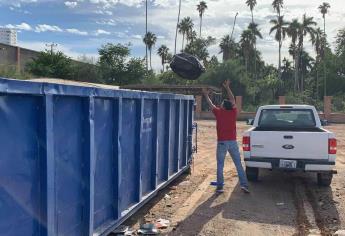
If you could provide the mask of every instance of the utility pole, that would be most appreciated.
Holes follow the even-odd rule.
[[[232,40],[234,29],[236,23],[237,15],[238,17],[238,13],[237,11],[234,19],[234,21],[233,26],[230,39]]]
[[[176,28],[175,39],[174,55],[175,54],[176,54],[177,41],[178,29],[180,19],[181,7],[181,0],[179,0],[179,7],[178,16]]]
[[[45,46],[50,48],[51,55],[53,55],[54,49],[54,47],[57,47],[59,45],[55,43],[50,43],[52,44],[45,44],[47,45]]]

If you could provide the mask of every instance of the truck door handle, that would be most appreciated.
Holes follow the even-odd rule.
[[[293,136],[287,135],[283,137],[285,138],[283,139],[293,139]]]

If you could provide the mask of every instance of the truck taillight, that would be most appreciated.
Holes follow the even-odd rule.
[[[328,146],[329,147],[328,152],[330,154],[336,154],[337,150],[337,140],[333,138],[331,139],[329,139]]]
[[[251,147],[250,149],[250,137],[248,136],[243,136],[242,144],[243,150],[244,151],[250,151]]]

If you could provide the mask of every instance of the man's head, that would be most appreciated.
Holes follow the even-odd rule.
[[[226,110],[232,110],[233,109],[233,105],[229,100],[225,99],[224,99],[221,105],[222,108]]]

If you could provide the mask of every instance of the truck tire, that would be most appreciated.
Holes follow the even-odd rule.
[[[323,186],[328,187],[330,186],[332,181],[333,175],[332,173],[318,173],[317,176],[317,181],[319,186]]]
[[[258,168],[252,167],[246,167],[246,174],[248,181],[256,181],[258,180],[259,170]]]

